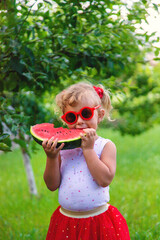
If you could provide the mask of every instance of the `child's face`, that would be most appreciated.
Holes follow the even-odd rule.
[[[78,118],[76,123],[72,124],[67,124],[68,128],[77,128],[75,129],[81,128],[85,129],[86,128],[92,128],[96,130],[98,126],[98,124],[102,119],[104,115],[104,114],[100,113],[105,110],[103,110],[101,109],[98,114],[98,110],[94,110],[94,112],[93,116],[90,120],[86,120],[82,119],[80,115],[78,115]],[[64,113],[68,112],[69,111],[79,112],[83,107],[88,107],[92,108],[95,107],[95,104],[92,102],[86,99],[82,99],[80,103],[79,103],[75,106],[74,107],[69,105],[66,108]]]

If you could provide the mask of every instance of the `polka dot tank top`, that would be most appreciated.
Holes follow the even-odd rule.
[[[61,183],[59,189],[59,204],[64,208],[71,211],[87,211],[106,204],[109,200],[109,186],[105,187],[102,187],[98,185],[92,176],[88,168],[81,148],[77,148],[70,150],[63,150],[60,152],[61,156]],[[99,158],[100,158],[103,149],[106,143],[107,143],[111,140],[105,139],[101,137],[97,137],[99,138],[95,142],[94,149]]]

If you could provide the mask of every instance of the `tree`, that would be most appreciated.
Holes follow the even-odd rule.
[[[51,117],[51,111],[47,110],[44,105],[37,101],[35,94],[32,92],[25,92],[23,90],[17,93],[8,92],[4,92],[2,96],[1,95],[1,100],[0,119],[3,124],[2,127],[6,130],[1,136],[1,149],[5,151],[10,151],[11,144],[11,140],[17,144],[19,144],[21,150],[26,171],[27,177],[29,184],[30,193],[36,195],[37,195],[37,191],[36,184],[34,178],[33,172],[30,161],[30,150],[34,151],[36,148],[33,142],[30,148],[29,145],[31,138],[29,131],[31,125],[33,125],[36,123],[47,122],[52,121],[54,114]],[[9,134],[6,133],[8,130],[11,135],[11,139],[9,138]]]
[[[4,4],[8,14],[1,12],[1,39],[2,45],[1,60],[1,90],[6,90],[18,91],[22,89],[35,91],[40,94],[55,85],[61,88],[71,82],[75,82],[78,78],[98,81],[101,78],[112,89],[118,89],[128,76],[131,76],[136,67],[136,62],[145,62],[143,51],[139,48],[146,45],[145,50],[151,46],[150,37],[145,33],[140,34],[136,32],[135,25],[146,19],[148,5],[147,1],[141,1],[134,3],[132,7],[128,6],[121,1],[113,1],[92,1],[88,2],[82,1],[80,4],[79,1],[56,1],[56,5],[52,6],[40,3],[37,10],[32,10],[33,6],[29,7],[25,6],[27,1],[22,1],[17,4],[11,0]],[[124,76],[118,82],[117,77]],[[122,16],[125,8],[126,16]]]
[[[114,128],[119,130],[123,134],[129,134],[136,135],[141,133],[147,130],[155,125],[160,123],[159,104],[160,106],[160,85],[159,81],[160,75],[159,68],[159,64],[153,68],[149,65],[142,68],[142,66],[137,67],[137,71],[128,81],[129,88],[124,88],[124,92],[118,93],[114,100],[114,106],[117,111],[116,112],[114,117],[117,119],[114,124]]]

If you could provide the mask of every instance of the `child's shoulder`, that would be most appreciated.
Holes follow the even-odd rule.
[[[96,141],[97,143],[102,144],[102,143],[105,144],[109,142],[112,142],[110,139],[101,137],[102,136],[98,136],[97,140]]]
[[[102,136],[98,136],[98,137],[95,142],[95,146],[94,147],[96,151],[97,152],[101,153],[103,150],[105,146],[107,146],[108,143],[112,143],[112,141],[110,139],[101,137]]]
[[[94,149],[95,149],[95,151],[100,158],[101,158],[102,154],[106,156],[108,155],[109,156],[116,156],[117,148],[116,150],[116,145],[109,139],[101,137],[98,137],[98,138],[95,143],[95,145],[96,145]]]

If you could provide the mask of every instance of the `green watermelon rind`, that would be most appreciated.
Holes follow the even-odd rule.
[[[58,142],[56,147],[58,148],[62,143],[66,143],[65,144],[63,148],[63,150],[72,149],[81,147],[81,137],[77,137],[75,138],[64,140],[62,140],[58,141]],[[33,138],[38,144],[42,145],[42,143],[45,139],[40,138],[36,136],[32,130],[32,125],[30,128],[30,132]]]

